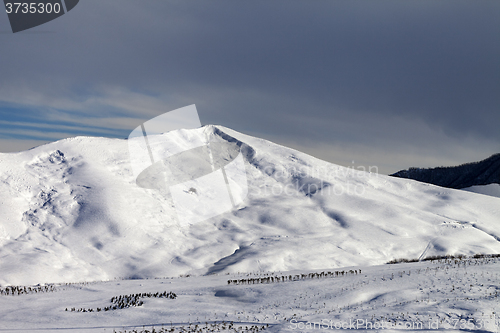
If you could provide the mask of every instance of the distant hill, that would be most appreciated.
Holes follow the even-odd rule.
[[[468,163],[453,167],[421,168],[411,168],[407,170],[402,170],[390,175],[394,177],[405,178],[449,188],[460,189],[481,185],[500,184],[500,154],[495,154],[484,160],[478,162]]]

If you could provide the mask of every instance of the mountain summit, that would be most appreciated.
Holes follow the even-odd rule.
[[[89,137],[79,137],[62,140],[19,153],[0,154],[0,285],[103,280],[124,277],[160,277],[190,274],[330,268],[384,263],[395,258],[415,258],[448,254],[500,253],[500,222],[498,215],[500,199],[347,168],[325,162],[295,150],[239,133],[221,126],[206,126],[191,130],[177,130],[149,138],[151,144],[158,142],[169,143],[164,148],[179,152],[196,140],[227,143],[212,147],[212,153],[229,161],[239,150],[245,172],[246,190],[225,212],[195,223],[180,223],[175,202],[155,172],[133,176],[128,140]],[[205,194],[218,203],[213,193],[222,193],[205,186],[191,186],[180,194],[191,199]],[[179,157],[175,164],[180,170],[185,167],[202,176],[194,155]],[[241,174],[234,173],[225,180],[234,198],[239,188],[233,184]],[[208,172],[218,172],[218,165]]]

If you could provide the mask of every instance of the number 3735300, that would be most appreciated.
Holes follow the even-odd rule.
[[[6,3],[6,10],[7,14],[15,13],[16,14],[20,13],[27,14],[34,14],[36,13],[41,14],[48,13],[46,14],[54,13],[58,14],[61,10],[61,5],[58,3],[53,4],[51,3]]]

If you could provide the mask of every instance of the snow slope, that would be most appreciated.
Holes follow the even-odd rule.
[[[416,180],[427,183],[449,188],[462,189],[474,186],[479,186],[493,184],[500,184],[500,154],[495,154],[481,161],[463,164],[458,166],[430,168],[411,168],[407,170],[401,170],[391,175],[391,176]]]
[[[500,198],[500,184],[490,184],[488,185],[481,185],[464,188],[463,190],[475,193],[487,195],[496,197]]]
[[[0,155],[0,285],[102,280],[118,277],[154,277],[227,272],[268,271],[381,264],[395,258],[415,258],[441,254],[500,253],[500,199],[342,167],[325,162],[294,150],[218,126],[207,126],[193,130],[180,130],[163,134],[173,150],[179,150],[191,142],[205,138],[230,144],[226,155],[234,155],[233,149],[240,148],[244,156],[249,195],[237,209],[192,225],[180,225],[172,202],[160,189],[147,189],[137,186],[130,164],[127,140],[84,137],[63,140],[18,153]]]

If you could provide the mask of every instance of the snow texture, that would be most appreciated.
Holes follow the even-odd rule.
[[[312,271],[262,272],[140,280],[116,280],[104,282],[50,285],[47,292],[0,295],[0,332],[59,332],[63,333],[126,332],[232,332],[256,332],[245,328],[253,327],[266,328],[265,332],[319,332],[360,330],[378,332],[454,332],[500,333],[500,288],[497,283],[500,278],[500,258],[469,258],[460,260],[449,259],[390,265],[349,267],[341,269],[338,275],[331,269]],[[116,302],[121,297],[141,294],[141,298],[132,298],[132,302]],[[171,292],[176,294],[175,300],[157,295]],[[116,310],[103,310],[114,305],[120,305]],[[239,282],[228,284],[227,280]],[[232,322],[234,329],[228,329]]]

